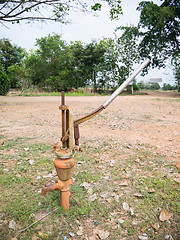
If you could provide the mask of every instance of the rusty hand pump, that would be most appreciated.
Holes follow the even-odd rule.
[[[115,92],[99,107],[89,114],[83,117],[79,118],[74,121],[73,120],[69,110],[69,107],[65,105],[65,99],[64,92],[62,92],[61,97],[61,104],[59,108],[62,113],[62,136],[61,140],[62,144],[59,143],[55,144],[53,151],[56,153],[56,157],[54,161],[54,164],[59,180],[52,184],[47,186],[45,185],[42,190],[42,195],[46,195],[48,191],[57,190],[61,191],[61,205],[67,212],[69,209],[69,198],[71,194],[70,191],[70,187],[73,183],[71,176],[73,168],[75,164],[75,161],[73,157],[73,153],[75,148],[75,146],[79,146],[79,124],[84,122],[96,115],[106,108],[129,84],[142,70],[145,67],[151,62],[148,58],[126,81],[121,84],[119,88],[117,88]]]

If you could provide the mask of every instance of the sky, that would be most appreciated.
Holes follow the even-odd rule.
[[[141,0],[122,0],[121,3],[123,13],[118,20],[111,21],[108,16],[108,5],[105,3],[98,17],[93,16],[89,13],[78,13],[72,12],[70,16],[71,22],[70,24],[66,25],[59,23],[51,22],[41,23],[37,23],[6,24],[7,28],[0,24],[0,38],[8,38],[12,44],[16,44],[21,47],[27,50],[35,49],[35,45],[36,39],[55,33],[61,35],[62,35],[62,39],[68,42],[73,41],[79,40],[85,43],[90,43],[93,39],[98,40],[102,39],[104,37],[114,37],[114,29],[119,26],[136,25],[138,24],[140,12],[135,9],[139,6],[138,5]],[[174,84],[174,78],[172,69],[169,64],[167,68],[159,70],[157,69],[150,69],[149,73],[144,77],[138,75],[137,81],[148,81],[152,78],[162,78],[163,82],[159,84],[161,85],[166,82],[167,83]],[[154,3],[160,4],[160,0],[153,0]]]

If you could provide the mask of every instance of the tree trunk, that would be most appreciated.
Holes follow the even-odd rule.
[[[97,86],[96,79],[95,72],[94,70],[92,76],[93,74],[92,78],[93,76],[94,89],[94,93],[98,92],[97,91]]]

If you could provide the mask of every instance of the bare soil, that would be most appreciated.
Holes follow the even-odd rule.
[[[173,188],[175,183],[179,183],[179,175],[171,165],[176,165],[180,158],[180,94],[176,93],[148,93],[148,95],[119,96],[103,111],[98,115],[80,125],[80,143],[84,149],[83,153],[79,153],[85,158],[91,157],[91,161],[77,163],[73,172],[73,176],[77,185],[76,181],[84,181],[83,171],[87,179],[89,175],[89,183],[92,188],[98,188],[97,195],[101,201],[105,202],[105,208],[112,204],[112,199],[116,194],[121,202],[127,201],[129,205],[135,208],[135,218],[124,211],[119,205],[109,217],[109,219],[105,218],[98,227],[103,230],[106,226],[111,235],[108,239],[115,239],[113,231],[119,234],[116,239],[126,239],[130,240],[139,239],[138,236],[146,232],[150,235],[149,230],[145,231],[145,226],[140,227],[136,226],[131,229],[133,219],[143,223],[143,216],[147,217],[148,224],[146,228],[149,229],[154,221],[158,222],[161,226],[158,232],[153,232],[150,239],[165,239],[165,236],[173,236],[173,239],[179,239],[178,235],[176,215],[176,204],[177,205],[175,194],[162,189],[162,193],[156,188],[157,199],[167,199],[171,203],[169,212],[174,211],[174,215],[171,221],[163,224],[159,222],[158,217],[160,213],[159,208],[155,201],[150,204],[147,209],[150,213],[146,214],[146,205],[141,204],[144,200],[137,198],[132,193],[137,193],[142,186],[138,186],[142,176],[153,176],[167,174],[162,176],[170,180],[174,184],[169,187]],[[1,144],[8,139],[13,139],[22,138],[24,142],[28,137],[28,142],[52,144],[52,149],[54,144],[60,140],[61,136],[61,113],[59,109],[60,101],[60,97],[34,97],[0,96],[0,118]],[[66,97],[66,103],[69,107],[74,119],[85,115],[91,112],[105,102],[108,96],[92,96],[90,97]],[[91,236],[96,236],[95,231],[94,220],[87,219],[79,218],[80,223],[83,228],[84,235],[73,239],[92,239]],[[33,170],[32,183],[30,189],[40,189],[42,185],[37,179],[41,174],[46,175],[43,168],[41,173],[39,168],[34,167],[34,169],[29,169],[28,174]],[[46,217],[47,225],[45,229],[40,225],[43,232],[48,230],[53,233],[53,225],[51,217]],[[117,218],[123,218],[127,224],[121,231],[117,229]],[[13,171],[9,165],[16,161],[5,159],[4,165],[6,170]],[[61,218],[58,226],[65,225],[69,234],[69,222]],[[3,155],[9,155],[16,150],[7,148],[3,150]],[[40,215],[44,215],[43,211],[35,213],[35,218],[39,219]],[[9,232],[7,222],[3,221],[7,228],[3,228],[1,232]],[[71,225],[74,232],[78,231],[76,224],[72,223]],[[27,233],[25,232],[17,239],[25,239]],[[48,177],[43,180],[46,185],[51,179]],[[96,213],[90,217],[96,219],[98,212],[96,208]],[[80,202],[78,195],[75,190],[75,197]],[[143,148],[147,151],[141,156],[136,153],[143,154]],[[87,169],[90,169],[91,174],[87,175]],[[162,162],[157,156],[163,156]],[[12,239],[10,233],[6,239]],[[87,195],[92,193],[86,193],[86,199],[89,199]],[[34,239],[38,239],[35,232]],[[159,188],[165,185],[159,184]],[[147,168],[148,164],[153,167]],[[13,199],[9,199],[13,204]],[[166,207],[163,202],[162,207]],[[61,239],[59,235],[56,239]],[[162,195],[167,192],[168,195]],[[134,235],[133,228],[136,234]]]
[[[98,115],[80,125],[80,144],[96,139],[120,141],[133,144],[134,142],[148,144],[158,147],[161,154],[166,154],[170,161],[180,159],[180,106],[180,93],[155,93],[148,93],[148,95],[124,96],[119,96],[103,111]],[[35,142],[43,142],[53,144],[61,139],[61,114],[58,108],[60,104],[60,97],[36,97],[0,96],[0,116],[1,134],[9,138],[26,137],[31,138]],[[74,119],[89,113],[104,103],[108,96],[93,96],[89,97],[66,97],[66,104],[69,106]]]

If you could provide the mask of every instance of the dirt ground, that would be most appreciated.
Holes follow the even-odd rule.
[[[91,204],[90,219],[88,214],[78,218],[85,234],[81,237],[77,236],[73,239],[97,239],[94,230],[108,229],[111,234],[108,239],[124,240],[147,239],[137,237],[145,233],[153,239],[178,239],[178,208],[176,186],[179,182],[179,175],[176,167],[180,157],[180,94],[176,93],[148,93],[148,95],[119,96],[104,110],[98,115],[80,125],[80,143],[85,151],[77,154],[77,163],[72,175],[75,181],[73,193],[81,205],[81,211],[86,209],[87,205],[83,202],[83,198],[89,203],[91,197],[97,195],[97,205]],[[20,185],[13,185],[19,190],[11,198],[13,187],[7,188],[5,184],[3,202],[7,209],[11,209],[11,214],[4,220],[2,232],[3,236],[7,235],[7,240],[12,239],[11,233],[8,227],[8,221],[15,217],[13,210],[17,208],[16,201],[22,201],[22,205],[26,206],[24,211],[28,209],[24,195],[28,200],[29,192],[41,203],[40,210],[46,200],[40,196],[39,191],[44,184],[50,183],[54,175],[48,176],[47,168],[53,168],[52,162],[52,154],[45,160],[46,168],[42,166],[43,155],[36,154],[32,157],[32,146],[26,144],[26,140],[30,143],[43,143],[50,148],[61,139],[61,113],[59,109],[61,102],[61,97],[23,97],[11,96],[0,97],[0,124],[2,152],[2,165],[4,176],[7,180],[3,182],[9,186],[9,172],[16,178],[24,179],[23,184],[27,184],[27,191],[25,195]],[[108,96],[66,97],[66,104],[69,106],[74,119],[88,114],[105,102]],[[64,226],[64,230],[53,229],[54,223],[51,218],[46,218],[47,223],[45,227],[39,223],[37,230],[41,225],[43,233],[49,231],[54,234],[59,231],[58,237],[48,239],[61,239],[61,235],[70,235],[69,221],[73,220],[66,215],[57,225]],[[160,213],[159,205],[174,214],[170,221],[163,224],[158,217]],[[28,146],[28,150],[21,146],[14,149],[7,145],[9,139],[16,139],[19,138]],[[102,211],[107,208],[114,212],[105,217],[99,217],[99,226],[95,228],[94,222]],[[39,239],[36,229],[32,230],[32,235],[26,238],[27,232],[22,233],[18,239]],[[135,216],[131,216],[128,212],[124,211],[121,206],[123,202],[130,205],[135,211]],[[87,181],[93,193],[80,191],[77,186],[82,186],[82,181]],[[146,198],[139,198],[139,192],[143,194],[153,185],[154,199],[146,193]],[[122,217],[126,225],[119,229],[116,222]],[[24,170],[28,164],[28,175],[32,176],[30,181],[25,179]],[[151,226],[155,222],[160,224],[160,229],[155,232]],[[71,230],[76,233],[77,229],[76,223],[71,223]],[[20,229],[24,228],[22,221],[16,221]],[[30,155],[37,163],[30,166]],[[135,219],[139,225],[131,227]],[[38,220],[42,211],[37,212],[36,216]],[[100,203],[105,207],[97,210]],[[145,183],[145,188],[143,189],[145,178],[150,184]],[[19,220],[24,213],[19,211]],[[12,203],[9,208],[5,201]],[[17,173],[12,167],[16,166]],[[114,201],[116,195],[119,199]],[[154,178],[155,184],[151,185]],[[90,172],[88,175],[87,168]]]
[[[180,158],[180,106],[180,93],[148,93],[148,95],[122,96],[118,96],[107,108],[98,115],[86,122],[80,124],[80,145],[88,141],[98,139],[102,139],[108,141],[108,139],[121,141],[129,144],[138,143],[150,144],[159,148],[159,152],[168,156],[170,161],[175,161]],[[60,97],[36,97],[0,96],[0,118],[1,134],[9,138],[25,137],[32,138],[34,142],[43,142],[53,144],[61,139],[61,114],[58,108],[60,104]],[[74,119],[89,113],[104,103],[108,96],[93,96],[89,97],[66,97],[66,104],[69,106]]]

